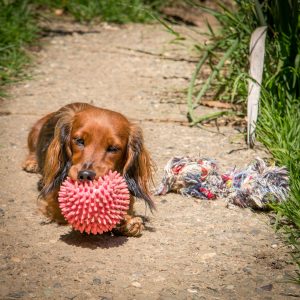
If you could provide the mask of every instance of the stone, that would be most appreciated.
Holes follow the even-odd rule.
[[[135,281],[131,283],[131,285],[137,288],[141,288],[142,285],[140,285],[142,284],[136,281]]]
[[[101,278],[99,277],[94,277],[93,280],[93,285],[101,285]]]

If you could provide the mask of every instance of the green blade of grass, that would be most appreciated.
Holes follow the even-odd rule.
[[[220,112],[216,112],[199,117],[194,117],[194,118],[190,124],[192,126],[194,126],[198,124],[199,123],[206,121],[213,120],[225,115],[229,115],[236,114],[232,111],[218,111]]]
[[[212,80],[213,80],[220,71],[226,61],[230,58],[231,54],[235,51],[238,46],[239,40],[237,39],[233,41],[231,46],[226,52],[222,58],[214,68],[213,71],[208,78],[205,83],[202,87],[197,96],[195,100],[195,104],[198,105],[200,104],[200,101],[202,97],[203,97],[210,85]]]
[[[187,98],[188,112],[188,116],[190,120],[193,120],[194,118],[194,107],[193,96],[195,84],[196,79],[202,67],[206,61],[208,57],[209,53],[209,51],[213,49],[213,47],[210,48],[204,52],[201,58],[197,64],[195,70],[193,74],[189,85]]]

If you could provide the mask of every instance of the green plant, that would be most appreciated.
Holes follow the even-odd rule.
[[[77,21],[84,22],[90,22],[95,20],[119,23],[138,22],[148,22],[153,20],[149,13],[156,13],[160,7],[166,3],[166,0],[157,0],[153,1],[141,0],[57,0],[53,1],[49,0],[33,0],[33,2],[43,8],[53,8],[51,9],[59,8],[72,15]]]
[[[3,86],[8,83],[19,79],[24,75],[22,71],[23,67],[30,61],[26,51],[26,45],[34,42],[37,37],[38,29],[34,20],[34,13],[31,6],[29,5],[29,1],[8,1],[0,0],[0,75],[0,89],[3,90]]]
[[[261,111],[258,126],[258,137],[266,146],[280,165],[285,165],[289,168],[291,193],[289,201],[281,206],[276,206],[275,209],[279,211],[290,219],[299,231],[300,229],[300,136],[300,42],[297,37],[300,35],[300,6],[297,0],[288,1],[284,4],[280,1],[273,1],[266,17],[269,21],[272,35],[272,41],[270,55],[267,59],[268,64],[264,82],[264,93],[262,94]]]
[[[262,97],[261,112],[258,125],[258,138],[268,149],[272,154],[275,160],[278,164],[287,166],[289,171],[291,193],[290,191],[290,200],[284,204],[273,207],[278,211],[280,211],[291,220],[296,227],[300,230],[300,158],[300,139],[299,135],[300,129],[300,103],[294,104],[288,103],[279,111],[277,102],[270,99],[274,99],[268,91]]]
[[[255,28],[257,22],[253,18],[253,6],[247,1],[242,1],[234,13],[228,8],[220,4],[221,11],[212,10],[195,4],[192,0],[190,3],[203,10],[213,15],[219,22],[221,26],[218,31],[214,31],[208,23],[208,29],[209,41],[208,45],[195,44],[196,48],[201,54],[200,59],[196,67],[189,87],[187,100],[188,106],[188,115],[191,125],[199,123],[202,119],[197,116],[195,112],[196,108],[201,104],[201,100],[209,95],[224,101],[230,101],[234,103],[245,103],[245,96],[247,93],[247,85],[246,81],[240,81],[239,85],[235,85],[236,78],[247,72],[248,66],[248,50],[251,33]],[[196,79],[201,73],[203,67],[210,68],[210,74],[204,83],[200,88],[196,85]],[[238,90],[233,95],[232,90],[234,86]]]
[[[273,205],[273,209],[277,211],[280,216],[286,217],[292,226],[282,226],[288,240],[294,247],[293,257],[300,268],[300,39],[300,5],[298,0],[283,1],[277,0],[250,1],[236,0],[237,11],[233,12],[221,5],[222,12],[218,12],[205,8],[201,8],[215,16],[221,25],[218,35],[208,26],[210,34],[210,42],[208,46],[198,48],[203,52],[191,81],[188,96],[188,108],[190,121],[193,126],[202,120],[195,115],[195,110],[204,96],[211,88],[217,96],[225,101],[230,98],[234,101],[246,102],[247,94],[248,65],[247,61],[250,36],[255,28],[262,25],[268,25],[268,31],[262,87],[260,111],[257,130],[258,139],[264,144],[273,156],[277,164],[288,166],[290,181],[290,199],[281,205]],[[201,88],[197,90],[195,82],[204,64],[208,64],[212,71]],[[300,282],[300,272],[298,271],[296,281]]]
[[[283,225],[282,228],[288,241],[294,246],[293,258],[300,270],[300,156],[300,46],[300,40],[297,38],[300,34],[300,4],[296,1],[289,1],[284,5],[279,1],[274,1],[267,16],[273,26],[271,27],[273,36],[272,50],[273,56],[268,57],[267,61],[269,66],[264,83],[264,91],[262,95],[261,109],[261,113],[258,124],[258,138],[270,151],[278,164],[287,166],[289,171],[290,183],[290,197],[288,201],[280,205],[274,205],[273,208],[281,215],[288,219],[293,225],[293,227]],[[298,271],[296,277],[292,278],[300,284],[300,271]]]

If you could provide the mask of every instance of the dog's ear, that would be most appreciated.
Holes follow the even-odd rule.
[[[63,107],[58,111],[53,113],[50,119],[46,122],[41,130],[37,148],[38,163],[40,171],[43,177],[42,180],[42,189],[40,195],[45,198],[46,195],[50,193],[58,190],[63,180],[66,178],[71,166],[71,158],[72,154],[71,145],[71,134],[73,121],[76,114],[86,108],[89,105],[85,103],[72,103]]]
[[[127,148],[127,152],[126,161],[123,171],[123,175],[128,185],[129,190],[135,197],[144,199],[148,205],[151,210],[155,209],[155,205],[150,195],[149,184],[153,182],[152,178],[153,166],[150,156],[147,150],[145,149],[142,131],[139,127],[135,125],[131,125]]]
[[[71,123],[69,119],[65,117],[60,117],[56,124],[54,131],[54,135],[52,140],[47,149],[42,172],[43,178],[43,187],[41,191],[41,195],[45,197],[49,193],[59,188],[62,182],[67,176],[71,164],[70,157],[71,159],[70,137],[71,127]]]

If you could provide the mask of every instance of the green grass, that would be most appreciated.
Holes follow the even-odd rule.
[[[300,284],[300,134],[300,107],[299,98],[296,104],[292,104],[287,103],[286,106],[279,110],[276,104],[270,100],[272,96],[267,92],[262,98],[261,111],[257,131],[259,140],[265,145],[272,155],[278,165],[286,165],[289,171],[290,195],[288,201],[281,204],[274,205],[273,209],[278,212],[278,216],[282,216],[283,220],[288,221],[288,226],[285,221],[277,229],[282,231],[287,239],[294,247],[293,255],[295,262],[299,268],[297,275],[294,279]]]
[[[293,256],[295,261],[299,268],[297,275],[294,279],[300,284],[300,42],[299,38],[300,34],[300,5],[298,1],[293,0],[288,2],[274,1],[267,17],[272,24],[273,33],[272,38],[272,46],[269,56],[266,61],[268,65],[263,85],[263,91],[261,99],[261,113],[258,122],[258,138],[268,149],[278,164],[287,166],[289,171],[290,183],[290,196],[288,201],[282,204],[273,207],[277,212],[290,222],[292,226],[285,225],[281,227],[287,239],[294,247]]]
[[[277,164],[288,168],[290,181],[290,193],[288,201],[282,204],[274,205],[273,208],[284,221],[281,228],[287,239],[294,247],[293,255],[295,262],[299,267],[295,280],[300,284],[300,38],[300,4],[298,0],[282,1],[235,0],[237,9],[233,12],[221,5],[220,12],[193,4],[199,8],[214,15],[220,23],[220,29],[215,33],[208,24],[209,40],[207,46],[195,45],[201,54],[198,64],[192,77],[187,98],[190,122],[193,126],[202,120],[195,113],[195,109],[207,95],[214,95],[213,99],[243,103],[246,107],[247,92],[249,44],[251,34],[255,28],[264,25],[268,25],[268,33],[266,41],[266,49],[260,108],[257,131],[257,136],[270,152]],[[212,71],[201,87],[195,85],[196,78],[201,74],[201,70],[204,65],[209,66]]]
[[[165,0],[156,0],[152,1],[148,0],[86,0],[53,0],[55,1],[47,0],[36,0],[31,2],[33,2],[41,8],[52,9],[62,9],[73,16],[77,21],[81,22],[102,21],[119,23],[138,22],[142,23],[154,20],[151,16],[152,13],[156,13],[161,6],[168,2]]]
[[[23,68],[28,64],[30,60],[25,47],[36,41],[38,30],[35,20],[34,13],[31,8],[28,1],[15,1],[11,2],[0,0],[0,93],[4,94],[4,85],[20,79],[24,75]]]
[[[287,166],[289,171],[290,183],[291,191],[290,196],[290,200],[282,205],[277,206],[276,208],[289,218],[299,231],[300,233],[300,134],[300,100],[295,98],[294,101],[288,100],[284,97],[281,102],[285,102],[283,106],[279,101],[274,101],[274,97],[271,92],[264,90],[261,99],[261,111],[257,130],[259,139],[268,149],[272,154],[275,160],[278,164]],[[277,107],[279,103],[280,109]]]
[[[278,164],[287,166],[289,171],[291,192],[289,201],[282,205],[276,206],[275,209],[289,219],[295,226],[294,235],[300,237],[300,42],[298,37],[300,36],[300,4],[293,0],[284,4],[280,1],[274,1],[269,14],[265,17],[272,18],[271,22],[273,31],[271,36],[272,40],[270,54],[266,60],[267,65],[263,85],[263,89],[261,105],[261,112],[258,124],[258,137],[263,144],[269,149]]]
[[[199,52],[200,58],[189,87],[188,98],[188,116],[192,125],[199,123],[202,119],[198,117],[195,113],[196,108],[201,104],[201,100],[207,98],[217,99],[226,102],[231,102],[235,104],[240,104],[245,107],[245,96],[247,93],[247,80],[240,80],[238,85],[235,86],[236,79],[247,72],[248,68],[248,51],[251,33],[255,28],[256,23],[251,16],[253,7],[246,1],[242,1],[237,11],[233,13],[229,8],[220,4],[220,10],[218,11],[201,6],[191,1],[190,3],[195,6],[195,9],[200,9],[211,14],[217,19],[221,26],[215,30],[207,23],[208,33],[205,34],[209,40],[208,45],[196,44],[195,49]],[[210,74],[202,86],[196,86],[196,79],[201,73],[203,66],[210,68]],[[232,94],[233,89],[237,91]]]

